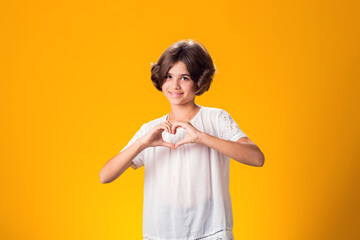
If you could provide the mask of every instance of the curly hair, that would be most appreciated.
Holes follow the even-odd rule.
[[[204,92],[209,90],[214,75],[216,71],[213,61],[209,53],[205,47],[199,42],[192,39],[186,40],[181,40],[173,44],[165,50],[165,51],[160,57],[157,63],[151,63],[151,79],[155,87],[160,91],[162,91],[162,86],[165,80],[166,75],[171,67],[176,63],[180,61],[185,64],[192,80],[194,81],[196,86],[195,93],[198,96],[202,95]]]

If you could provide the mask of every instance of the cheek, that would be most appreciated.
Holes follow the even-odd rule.
[[[168,86],[168,84],[165,80],[162,85],[162,89],[166,89]]]
[[[194,82],[190,82],[192,83],[188,83],[186,86],[186,89],[190,92],[195,92],[196,84]]]

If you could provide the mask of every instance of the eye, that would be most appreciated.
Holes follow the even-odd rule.
[[[166,77],[166,79],[172,76],[168,75],[166,75],[165,79]]]
[[[190,80],[190,79],[186,77],[181,77],[185,80]]]

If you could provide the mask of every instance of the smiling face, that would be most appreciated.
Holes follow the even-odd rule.
[[[183,62],[179,61],[172,66],[169,70],[162,86],[162,91],[171,104],[177,104],[182,105],[190,102],[194,102],[195,96],[195,86],[196,86],[195,82],[191,79],[188,71],[185,64]]]

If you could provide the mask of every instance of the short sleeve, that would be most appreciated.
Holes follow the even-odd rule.
[[[138,139],[142,137],[146,133],[145,129],[145,125],[144,123],[138,131],[137,131],[133,137],[128,143],[120,152],[124,151],[124,150],[130,146]],[[144,151],[146,150],[144,150],[141,152],[132,160],[133,162],[136,166],[137,167],[133,169],[136,169],[144,165]]]
[[[219,128],[219,138],[235,142],[239,139],[243,137],[247,137],[247,135],[240,129],[238,125],[233,119],[230,115],[229,113],[224,110],[221,110],[219,114],[218,120]]]

